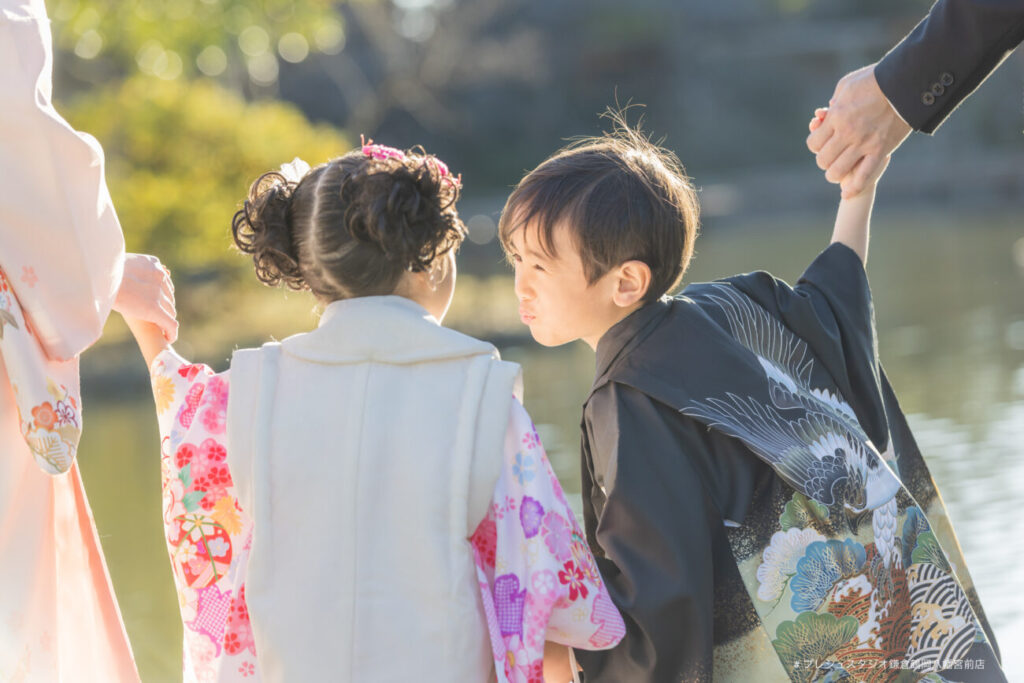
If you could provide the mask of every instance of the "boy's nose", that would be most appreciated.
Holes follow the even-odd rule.
[[[514,290],[517,297],[520,301],[530,298],[531,291],[528,285],[527,280],[522,268],[517,266],[514,272]]]

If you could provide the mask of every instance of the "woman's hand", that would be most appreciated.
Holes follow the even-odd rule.
[[[178,330],[174,294],[174,289],[169,270],[155,256],[129,253],[126,258],[122,283],[112,307],[126,318],[152,323],[159,327],[164,338],[169,343],[176,341]]]

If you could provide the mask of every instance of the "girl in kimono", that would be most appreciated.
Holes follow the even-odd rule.
[[[520,398],[519,367],[500,360],[493,346],[440,326],[452,298],[456,272],[454,255],[466,232],[455,207],[461,184],[435,156],[368,144],[311,170],[299,161],[258,178],[232,224],[235,244],[253,257],[257,276],[264,284],[310,290],[325,307],[318,329],[233,354],[230,370],[219,373],[181,358],[151,326],[128,319],[151,371],[160,428],[166,539],[184,625],[185,680],[543,681],[544,670],[569,680],[568,659],[544,658],[545,640],[580,648],[607,648],[618,642],[624,629]]]

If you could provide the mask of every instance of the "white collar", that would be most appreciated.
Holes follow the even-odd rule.
[[[402,364],[486,354],[498,357],[496,349],[490,344],[444,327],[419,304],[405,297],[389,295],[364,297],[334,301],[327,306],[316,330],[291,336],[282,341],[282,350],[291,355],[322,363],[346,363],[372,361]]]

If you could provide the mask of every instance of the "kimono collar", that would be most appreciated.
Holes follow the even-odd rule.
[[[596,366],[595,379],[592,390],[603,384],[616,360],[624,358],[656,329],[670,309],[670,300],[666,297],[644,305],[614,325],[600,338],[596,350]]]
[[[405,297],[390,295],[363,297],[332,302],[327,306],[316,330],[291,336],[282,341],[282,349],[288,354],[316,362],[329,363],[350,363],[370,361],[405,364],[478,355],[499,356],[492,345],[444,327],[420,305]]]

